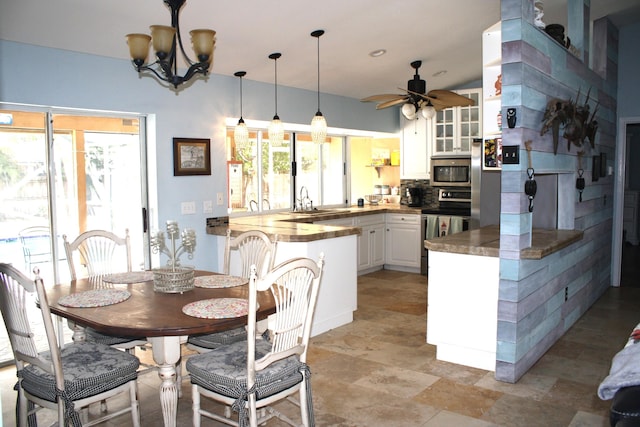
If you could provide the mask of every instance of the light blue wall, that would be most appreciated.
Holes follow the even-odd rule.
[[[640,83],[638,85],[640,65],[640,55],[638,45],[640,41],[640,23],[621,27],[619,34],[619,65],[618,108],[618,117],[636,117],[640,116]]]
[[[159,173],[153,174],[153,165],[149,178],[152,188],[155,181],[158,191],[150,197],[158,199],[158,212],[151,212],[161,225],[168,219],[176,219],[182,227],[191,227],[197,231],[198,245],[193,264],[202,269],[215,269],[216,250],[211,236],[207,236],[205,230],[205,217],[227,215],[226,206],[214,206],[213,214],[202,214],[202,201],[216,199],[216,192],[226,193],[225,118],[239,116],[239,78],[231,76],[211,75],[208,82],[197,81],[177,95],[151,78],[138,78],[129,61],[46,48],[0,40],[0,103],[19,103],[71,108],[105,110],[155,115],[156,125],[150,134],[150,152],[156,155],[148,161],[156,166]],[[387,132],[397,132],[399,125],[397,109],[375,111],[375,105],[350,98],[321,94],[321,109],[331,127]],[[212,176],[173,177],[172,137],[211,138]],[[315,92],[278,86],[278,112],[283,121],[290,123],[308,124],[317,109],[317,97]],[[243,115],[245,119],[270,121],[273,115],[273,85],[250,81],[251,70],[246,70],[248,74],[243,83]],[[196,215],[180,215],[180,204],[184,201],[196,201]]]

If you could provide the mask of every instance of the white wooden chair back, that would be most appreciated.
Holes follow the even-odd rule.
[[[325,254],[321,254],[317,262],[308,258],[295,258],[284,262],[275,267],[259,280],[254,266],[250,278],[247,336],[251,337],[256,335],[257,292],[270,290],[274,298],[276,306],[276,312],[269,330],[270,335],[271,351],[259,359],[255,360],[255,340],[249,339],[247,343],[247,387],[250,391],[255,383],[257,372],[264,369],[273,363],[293,355],[298,355],[301,362],[306,363],[307,349],[321,280]],[[249,411],[251,419],[256,416],[256,407],[255,394],[250,394]]]
[[[0,290],[0,306],[14,354],[15,362],[19,372],[26,364],[33,364],[55,376],[54,366],[40,356],[30,324],[29,314],[35,312],[36,295],[40,305],[49,349],[52,353],[54,365],[60,360],[58,345],[54,328],[41,279],[38,277],[35,282],[11,265],[7,264],[0,264],[0,278],[2,286]],[[61,381],[57,384],[63,389],[65,384]]]
[[[277,235],[272,243],[267,233],[257,230],[252,230],[244,232],[232,239],[230,230],[227,230],[224,259],[223,274],[231,274],[231,251],[238,251],[240,267],[238,271],[233,273],[242,277],[249,278],[252,265],[256,265],[258,277],[261,277],[273,267],[277,243]]]
[[[85,267],[86,271],[86,276],[91,277],[113,273],[126,272],[132,271],[131,258],[130,238],[128,228],[125,231],[125,237],[121,237],[109,231],[103,230],[93,230],[87,231],[81,234],[73,241],[69,242],[66,235],[63,235],[64,245],[69,268],[72,281],[85,275],[79,275],[78,266],[81,265]]]

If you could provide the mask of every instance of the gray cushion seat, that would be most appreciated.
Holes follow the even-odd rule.
[[[215,349],[210,352],[192,356],[187,360],[186,367],[190,374],[191,382],[228,397],[237,399],[234,409],[245,406],[247,388],[247,343],[244,341],[235,343]],[[256,395],[257,399],[265,398],[302,382],[303,378],[301,371],[308,371],[306,364],[300,362],[297,356],[290,356],[257,373],[256,384]],[[271,351],[271,344],[259,338],[256,342],[256,360]]]
[[[189,336],[188,343],[205,349],[214,349],[224,345],[228,345],[237,342],[246,341],[247,336],[245,327],[239,327],[234,329],[216,333]]]
[[[144,338],[134,337],[119,336],[115,336],[103,334],[91,328],[85,328],[86,340],[92,342],[103,344],[109,346],[111,346],[128,343],[135,341],[141,341],[140,344],[143,345],[145,340]]]
[[[88,342],[77,342],[66,345],[62,350],[61,355],[64,375],[66,396],[72,400],[86,398],[111,389],[137,378],[137,370],[139,366],[139,359],[127,352],[117,351],[103,344]],[[48,401],[55,402],[57,398],[55,377],[34,365],[27,365],[19,374],[22,378],[22,387],[28,392]],[[50,361],[48,352],[41,355]]]

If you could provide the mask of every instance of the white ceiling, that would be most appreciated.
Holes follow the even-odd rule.
[[[380,93],[397,93],[413,75],[409,63],[419,59],[424,62],[419,74],[427,81],[427,89],[450,89],[481,78],[481,32],[500,20],[500,0],[320,0],[312,1],[290,0],[188,0],[181,13],[180,23],[185,39],[185,47],[189,52],[188,31],[197,28],[211,28],[218,32],[212,73],[230,76],[236,71],[246,70],[246,79],[274,83],[274,62],[267,57],[270,53],[281,52],[282,56],[278,61],[278,84],[315,91],[317,87],[317,40],[309,35],[315,29],[325,29],[325,35],[320,38],[320,83],[322,92],[358,98]],[[149,24],[170,24],[168,9],[161,0],[0,0],[0,39],[125,59],[129,57],[124,35],[133,32],[148,32]],[[591,0],[591,19],[608,15],[618,27],[640,21],[640,0]],[[566,0],[544,0],[544,22],[566,24]],[[367,54],[376,49],[386,49],[388,53],[376,59]],[[447,70],[443,75],[432,76],[440,70]]]

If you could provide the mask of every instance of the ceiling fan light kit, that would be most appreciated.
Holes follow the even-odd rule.
[[[326,141],[327,131],[327,122],[320,110],[320,56],[319,39],[324,34],[324,30],[316,30],[311,33],[311,36],[317,38],[317,64],[318,68],[317,79],[317,103],[318,109],[311,122],[311,138],[314,143],[319,144]]]
[[[412,61],[410,65],[415,71],[413,78],[407,82],[407,90],[401,89],[406,93],[400,94],[381,94],[368,97],[361,100],[363,102],[377,102],[376,109],[382,109],[402,104],[401,111],[404,117],[409,120],[413,120],[419,118],[418,111],[423,118],[430,120],[434,118],[437,111],[456,106],[473,106],[475,101],[451,91],[445,90],[432,90],[426,93],[426,82],[419,77],[418,70],[422,64],[422,60]]]
[[[278,115],[277,110],[277,59],[281,58],[281,53],[273,53],[269,55],[269,59],[273,59],[274,61],[275,76],[274,80],[275,98],[275,113],[271,122],[268,128],[269,141],[272,146],[280,146],[283,144],[284,136],[284,127]]]
[[[126,35],[133,64],[139,74],[146,72],[152,73],[159,79],[168,83],[175,89],[197,75],[207,76],[213,60],[213,52],[215,45],[215,31],[208,29],[198,29],[190,31],[192,45],[197,61],[192,61],[184,50],[179,23],[179,11],[187,0],[163,0],[170,9],[171,13],[171,26],[159,25],[150,25],[151,35],[136,33]],[[177,59],[178,47],[183,58],[189,67],[183,77],[177,74]],[[152,44],[157,58],[155,62],[147,64],[150,43]]]
[[[249,144],[249,135],[247,126],[243,119],[242,114],[243,107],[242,100],[243,99],[242,92],[242,78],[246,75],[246,71],[239,71],[233,74],[240,79],[240,117],[237,125],[234,130],[234,141],[237,149],[242,149],[246,148]]]

